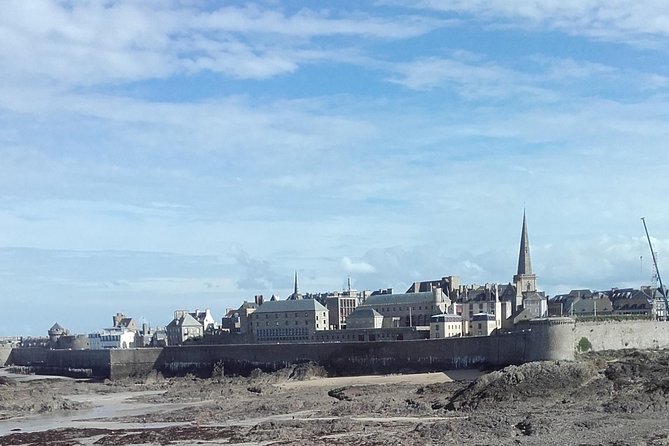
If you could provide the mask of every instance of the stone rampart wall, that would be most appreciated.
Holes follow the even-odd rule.
[[[552,349],[532,346],[535,336],[542,342],[552,343],[557,338],[550,334],[557,328],[547,325],[534,327],[530,330],[496,336],[407,341],[398,341],[284,344],[226,345],[207,345],[172,347],[164,348],[155,366],[166,375],[180,375],[191,373],[203,376],[209,376],[216,365],[223,366],[226,373],[246,374],[255,368],[271,371],[285,367],[290,364],[309,361],[317,362],[335,375],[351,375],[433,371],[462,368],[495,367],[545,359],[573,359],[573,342],[570,337],[561,341],[567,348]],[[567,336],[571,336],[571,326],[567,326],[565,330]]]
[[[190,373],[209,377],[216,366],[223,367],[225,373],[246,374],[256,368],[272,371],[300,362],[312,361],[318,363],[335,375],[352,375],[434,371],[463,368],[497,367],[537,360],[574,358],[573,322],[567,319],[558,321],[548,320],[530,324],[527,329],[511,333],[482,337],[467,337],[429,340],[285,344],[209,345],[198,345],[152,349],[82,350],[49,350],[38,348],[19,348],[12,351],[8,362],[17,365],[33,366],[43,373],[66,374],[73,370],[89,370],[89,376],[114,379],[147,375],[153,368],[167,375],[182,375]]]
[[[633,320],[629,321],[599,321],[579,322],[575,324],[573,332],[574,344],[574,349],[577,350],[581,347],[590,345],[590,349],[595,351],[631,348],[641,349],[664,348],[669,348],[669,322],[644,320]],[[588,342],[581,341],[584,337]]]

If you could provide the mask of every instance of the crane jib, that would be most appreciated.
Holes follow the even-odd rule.
[[[641,217],[649,245],[654,266],[655,270],[660,286],[659,291],[663,298],[665,307],[664,321],[669,320],[669,301],[667,297],[667,293],[662,281],[655,254],[644,217]]]

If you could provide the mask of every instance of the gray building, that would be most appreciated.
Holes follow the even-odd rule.
[[[431,291],[395,294],[380,292],[374,293],[363,302],[358,308],[372,308],[383,317],[383,327],[404,326],[429,326],[431,315],[442,313],[446,313],[451,304],[451,300],[444,294],[441,288],[436,288]]]
[[[181,345],[189,339],[198,338],[202,337],[204,334],[204,326],[194,318],[188,311],[182,310],[177,310],[174,315],[174,319],[167,325],[165,329],[167,336],[167,341],[168,345]]]
[[[314,299],[297,299],[281,301],[277,300],[262,303],[249,317],[249,330],[256,342],[294,342],[315,341],[315,332],[329,329],[329,318],[327,308]]]

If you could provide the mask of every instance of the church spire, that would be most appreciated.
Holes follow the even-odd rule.
[[[519,253],[517,274],[513,278],[516,288],[516,296],[515,305],[517,309],[523,305],[523,293],[537,292],[536,283],[536,277],[532,271],[527,224],[526,214],[524,209]]]
[[[294,289],[293,293],[290,297],[291,300],[297,300],[302,298],[303,297],[299,294],[298,281],[298,275],[297,271],[295,271],[294,282]]]
[[[524,209],[519,253],[517,275],[532,275],[532,270],[530,253],[529,242],[527,227],[526,214]]]

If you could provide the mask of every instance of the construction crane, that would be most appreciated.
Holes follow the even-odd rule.
[[[669,301],[667,297],[667,291],[663,285],[659,269],[657,263],[655,252],[653,248],[647,227],[644,217],[641,217],[651,253],[656,275],[659,282],[659,291],[663,298],[665,306],[665,310],[664,319],[665,321],[669,320]]]

